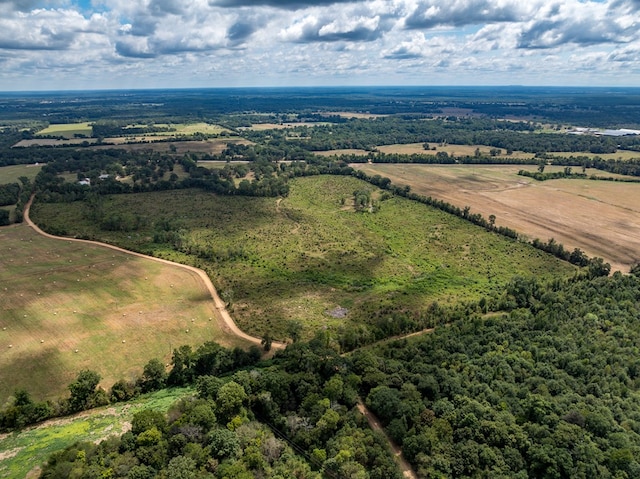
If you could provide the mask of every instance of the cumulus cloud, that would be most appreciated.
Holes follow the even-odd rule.
[[[188,84],[202,78],[220,82],[253,81],[278,81],[314,83],[314,78],[352,83],[363,77],[367,83],[388,81],[416,83],[437,71],[441,82],[518,81],[504,73],[524,74],[525,82],[548,76],[526,77],[528,71],[570,72],[592,68],[615,81],[640,82],[640,0],[325,0],[90,0],[0,0],[0,90],[8,78],[24,78],[30,68],[46,69],[63,77],[99,77],[100,68],[109,68],[108,76],[168,78]],[[177,68],[194,75],[176,75]],[[624,70],[625,75],[609,73]]]
[[[283,9],[296,10],[311,7],[319,7],[342,3],[353,3],[355,0],[254,0],[210,0],[209,4],[213,6],[229,8],[266,6]]]
[[[474,24],[500,22],[512,22],[521,20],[527,13],[528,2],[516,1],[466,0],[453,0],[449,2],[443,2],[434,0],[420,1],[404,21],[405,29],[426,29],[438,26],[461,26]]]

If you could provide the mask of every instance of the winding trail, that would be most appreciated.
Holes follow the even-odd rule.
[[[24,210],[24,221],[39,234],[48,238],[57,240],[70,241],[96,245],[124,253],[150,260],[185,269],[198,276],[204,284],[211,296],[223,322],[221,328],[226,331],[259,346],[261,345],[261,338],[254,337],[247,334],[240,329],[233,320],[207,274],[202,270],[198,268],[128,250],[109,244],[97,241],[66,237],[56,236],[45,232],[36,225],[30,218],[30,208],[34,198],[32,195]],[[284,349],[287,343],[273,341],[271,347],[274,349]]]

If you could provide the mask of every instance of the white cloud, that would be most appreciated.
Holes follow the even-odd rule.
[[[46,71],[48,75],[40,75],[41,89],[74,87],[74,83],[101,81],[103,87],[127,77],[133,84],[147,83],[178,86],[218,86],[238,84],[307,84],[356,82],[377,83],[413,83],[432,80],[442,83],[530,83],[560,81],[564,83],[581,80],[589,67],[600,82],[637,84],[640,80],[640,27],[640,0],[449,0],[353,0],[349,1],[271,0],[93,0],[94,11],[74,6],[76,0],[0,0],[0,90],[25,86],[23,78],[37,78],[36,71]]]

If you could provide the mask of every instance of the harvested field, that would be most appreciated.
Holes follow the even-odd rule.
[[[213,154],[220,154],[230,143],[243,144],[253,144],[250,142],[241,138],[233,139],[217,139],[198,141],[159,141],[162,139],[150,137],[147,142],[141,143],[132,143],[130,138],[119,137],[117,138],[109,138],[104,141],[110,144],[92,146],[91,149],[125,149],[131,151],[143,151],[148,150],[156,152],[170,152],[179,154],[186,152],[197,152]],[[175,147],[175,151],[172,151],[172,147]]]
[[[58,146],[81,145],[85,143],[92,144],[97,142],[97,140],[92,138],[74,138],[62,139],[40,138],[22,140],[12,146],[15,147],[22,147],[45,146]]]
[[[26,225],[0,228],[0,400],[2,404],[16,388],[26,388],[37,399],[56,398],[64,395],[68,385],[80,370],[93,369],[103,376],[101,385],[107,388],[120,378],[131,379],[140,373],[144,365],[155,356],[168,364],[173,349],[184,344],[199,345],[211,339],[228,346],[249,344],[221,330],[219,313],[206,287],[195,273],[183,269],[111,250],[105,247],[42,237]]]
[[[628,271],[631,265],[640,260],[640,184],[571,179],[552,180],[541,182],[516,175],[519,169],[535,170],[535,167],[484,165],[421,165],[353,164],[355,168],[390,178],[393,183],[410,185],[413,192],[445,200],[460,207],[470,206],[472,212],[478,212],[487,217],[492,214],[497,217],[496,224],[512,228],[531,239],[538,238],[544,241],[553,238],[568,249],[579,248],[590,256],[600,256],[612,265],[612,270]],[[587,170],[587,174],[614,176],[595,170]]]

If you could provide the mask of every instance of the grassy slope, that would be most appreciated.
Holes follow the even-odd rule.
[[[40,425],[0,437],[0,477],[14,479],[23,478],[33,469],[44,463],[53,452],[63,449],[79,441],[99,441],[111,435],[120,435],[129,429],[131,419],[136,412],[147,409],[164,411],[178,399],[193,392],[188,387],[164,390],[149,394],[127,403],[120,403],[112,406],[89,411],[67,418],[50,420]]]
[[[5,184],[19,182],[19,177],[25,176],[32,180],[36,177],[43,165],[34,166],[36,165],[12,165],[8,166],[0,167],[0,184]]]
[[[59,205],[40,205],[34,216],[35,220],[82,234],[90,234],[132,247],[151,250],[157,254],[192,263],[207,268],[222,293],[232,300],[233,314],[243,329],[259,335],[269,330],[278,337],[285,337],[286,320],[301,320],[311,332],[320,327],[367,321],[372,313],[384,307],[420,315],[431,302],[450,303],[463,299],[477,299],[497,289],[516,274],[532,274],[544,278],[572,273],[572,267],[534,249],[487,232],[455,217],[402,198],[394,198],[381,202],[381,210],[374,214],[356,212],[349,206],[354,190],[374,187],[350,177],[321,176],[295,179],[291,183],[291,196],[282,200],[270,198],[221,197],[198,191],[175,191],[111,197],[104,206],[106,210],[130,211],[148,219],[147,229],[131,233],[103,232],[83,218],[83,204]],[[168,218],[181,230],[184,251],[199,251],[218,260],[172,252],[168,246],[151,243],[153,223],[160,218]],[[334,319],[325,312],[338,306],[349,308],[347,319]]]
[[[242,343],[237,338],[224,335],[215,320],[215,306],[201,283],[189,272],[98,246],[44,238],[25,225],[0,228],[0,405],[17,388],[27,388],[36,399],[61,397],[80,369],[94,369],[103,376],[102,386],[109,387],[120,378],[130,378],[138,374],[149,359],[156,357],[169,363],[171,349],[184,344],[199,345],[208,340],[215,340],[223,344],[234,345]]]

